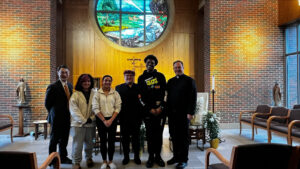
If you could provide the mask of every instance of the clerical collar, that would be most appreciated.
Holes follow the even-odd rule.
[[[183,74],[179,75],[176,75],[176,78],[179,79]]]

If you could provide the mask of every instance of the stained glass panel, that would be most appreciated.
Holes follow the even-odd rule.
[[[122,17],[122,29],[121,34],[122,42],[122,46],[133,47],[139,47],[144,46],[144,15],[125,14],[123,14]]]
[[[119,42],[120,36],[120,26],[119,28],[120,23],[119,14],[109,13],[97,13],[97,19],[100,27],[102,31],[105,35],[107,37],[111,40],[117,43]]]
[[[123,0],[122,3],[122,11],[125,12],[137,12],[144,13],[144,0]]]
[[[96,10],[99,11],[99,10],[106,11],[119,11],[120,9],[120,0],[99,0],[97,4]]]
[[[160,14],[167,14],[168,12],[168,6],[166,0],[145,0],[146,4],[146,11],[147,13]]]
[[[97,22],[102,32],[107,38],[116,43],[123,46],[130,47],[141,47],[149,44],[157,40],[162,34],[167,27],[168,15],[168,6],[166,0],[102,0],[98,0],[96,6],[96,12]],[[120,9],[119,7],[123,7]]]
[[[163,32],[167,24],[167,15],[146,15],[146,42],[149,43],[154,41],[160,37],[160,36]]]

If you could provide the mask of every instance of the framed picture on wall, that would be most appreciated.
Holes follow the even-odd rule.
[[[194,117],[195,118],[191,121],[192,125],[198,125],[202,124],[202,119],[203,113],[208,111],[208,105],[209,97],[209,93],[203,92],[199,92],[198,91],[197,96],[196,111]]]

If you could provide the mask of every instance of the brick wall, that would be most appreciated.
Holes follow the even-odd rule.
[[[18,108],[11,107],[17,103],[16,98],[16,87],[20,78],[24,78],[27,87],[26,96],[27,102],[31,105],[30,109],[25,110],[24,115],[24,126],[32,126],[32,121],[39,119],[46,119],[47,113],[44,107],[44,97],[46,88],[50,81],[50,68],[52,68],[55,63],[51,63],[55,57],[50,49],[51,48],[55,47],[55,39],[52,39],[50,44],[50,34],[56,31],[54,29],[50,32],[50,27],[55,28],[55,24],[49,24],[54,20],[50,20],[51,17],[55,17],[55,15],[51,15],[50,8],[56,6],[54,1],[51,5],[50,0],[1,0],[0,3],[0,114],[12,114],[18,127]],[[51,11],[55,13],[55,8]]]
[[[238,115],[241,110],[255,109],[258,104],[272,104],[272,89],[275,82],[278,82],[285,97],[284,74],[285,70],[284,66],[283,47],[283,32],[278,26],[278,4],[277,0],[218,0],[211,0],[209,6],[210,21],[209,25],[210,33],[210,78],[215,74],[215,86],[216,90],[215,101],[216,105],[215,110],[221,112],[221,122],[226,123],[238,122]]]

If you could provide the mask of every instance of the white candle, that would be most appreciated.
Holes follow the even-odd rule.
[[[215,78],[213,74],[212,81],[212,90],[216,89],[215,88]]]

